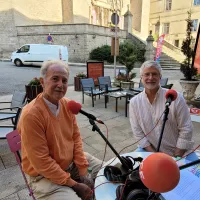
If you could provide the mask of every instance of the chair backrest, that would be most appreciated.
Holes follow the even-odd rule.
[[[11,151],[12,152],[14,153],[16,160],[19,166],[24,179],[27,187],[29,191],[29,196],[30,196],[34,199],[32,200],[36,200],[33,194],[33,192],[29,185],[25,175],[22,169],[21,162],[21,157],[19,152],[21,149],[21,138],[17,130],[15,130],[11,132],[6,135],[7,140],[9,147]]]
[[[169,84],[162,86],[162,88],[171,89],[173,86],[173,84]]]
[[[25,103],[26,97],[26,93],[25,92],[15,91],[12,97],[11,106],[12,107],[23,107],[23,106]]]
[[[140,79],[139,86],[140,87],[144,87],[144,86],[141,80]]]
[[[13,120],[13,125],[16,127],[13,129],[16,129],[19,119],[21,114],[22,108],[18,108],[16,115],[16,116]]]
[[[85,79],[81,79],[80,82],[81,80],[81,84],[84,92],[84,90],[88,90],[92,89],[90,88],[95,89],[95,86],[93,78],[89,78]]]
[[[111,81],[110,76],[106,76],[102,77],[98,77],[98,80],[100,89],[104,89],[106,84],[107,85],[109,86],[107,87],[111,87]]]
[[[160,83],[161,86],[163,86],[167,85],[168,79],[169,78],[161,78]]]

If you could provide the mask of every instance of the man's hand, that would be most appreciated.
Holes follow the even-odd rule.
[[[174,152],[174,157],[182,157],[186,151],[187,150],[183,149],[176,148]]]
[[[93,194],[92,190],[85,184],[81,183],[77,183],[77,184],[72,187],[72,188],[82,200],[90,200]]]
[[[88,178],[85,176],[80,176],[80,182],[85,184],[92,189],[94,188],[94,181],[93,180]]]
[[[144,148],[147,152],[155,152],[156,151],[154,147],[151,145]]]

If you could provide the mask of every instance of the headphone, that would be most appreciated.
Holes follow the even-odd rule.
[[[128,178],[126,182],[126,184],[122,184],[117,187],[116,192],[116,200],[147,200],[149,196],[149,192],[148,188],[144,185],[140,179],[139,174],[139,170],[136,170],[135,172],[134,170]]]
[[[120,168],[113,166],[106,166],[104,170],[104,175],[107,179],[108,181],[115,182],[119,182],[123,183],[123,184],[119,185],[116,190],[116,200],[126,200],[145,200],[148,198],[149,194],[148,190],[145,185],[144,185],[140,179],[139,174],[139,166],[133,170],[133,166],[135,165],[135,162],[142,162],[143,158],[139,157],[138,158],[134,158],[130,156],[125,156],[127,157],[122,157],[122,158],[126,165],[127,166],[129,167],[129,171],[125,173],[124,174]],[[126,180],[126,186],[124,183],[125,183]]]
[[[147,200],[149,196],[149,194],[148,190],[143,184],[141,181],[141,180],[136,179],[134,180],[128,180],[125,186],[124,184],[118,186],[116,190],[116,200]]]

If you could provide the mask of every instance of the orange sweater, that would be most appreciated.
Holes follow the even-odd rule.
[[[47,104],[44,101],[40,93],[37,98],[30,103],[24,107],[18,124],[18,130],[21,136],[22,142],[22,163],[23,171],[27,174],[31,176],[36,176],[41,175],[48,179],[57,184],[64,185],[73,186],[76,182],[70,178],[70,174],[65,171],[72,162],[73,161],[76,165],[78,167],[80,176],[86,175],[87,171],[88,163],[84,154],[82,146],[82,141],[76,119],[74,115],[68,110],[66,106],[69,100],[63,97],[60,101],[60,110],[58,115],[56,118],[53,114],[49,109]]]

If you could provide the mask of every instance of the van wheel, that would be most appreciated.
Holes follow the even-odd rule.
[[[18,65],[18,67],[23,65],[20,59],[16,59],[14,62],[17,67]]]

